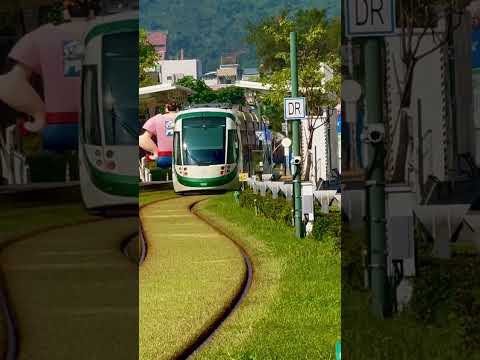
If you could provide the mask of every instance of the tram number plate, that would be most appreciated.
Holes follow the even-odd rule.
[[[242,182],[246,182],[248,179],[248,173],[240,173],[239,176],[239,181]]]

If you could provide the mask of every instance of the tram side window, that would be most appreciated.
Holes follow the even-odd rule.
[[[237,129],[231,129],[229,130],[228,131],[228,141],[227,160],[227,164],[233,164],[237,162],[238,150],[239,146],[238,145]]]
[[[98,89],[97,66],[83,66],[83,81],[82,88],[83,86],[82,97],[82,122],[83,126],[82,130],[85,141],[88,144],[101,146],[101,133],[99,121],[98,94]]]
[[[175,157],[174,162],[175,160],[175,165],[182,165],[181,153],[180,132],[176,131],[178,132],[174,132],[174,149]]]

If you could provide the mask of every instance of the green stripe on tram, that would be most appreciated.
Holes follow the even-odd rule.
[[[227,184],[235,179],[237,175],[237,167],[229,175],[212,178],[193,178],[181,176],[176,172],[177,179],[180,184],[184,186],[198,188],[210,187],[214,187],[223,185]]]
[[[90,162],[87,157],[86,162],[88,166],[88,172],[91,180],[96,187],[100,190],[111,195],[130,197],[137,197],[139,193],[139,177],[133,176],[113,174],[99,170],[93,165]]]
[[[227,117],[232,119],[235,120],[235,115],[232,114],[227,112],[196,112],[192,111],[194,112],[190,112],[183,114],[181,114],[176,117],[175,121],[183,119],[195,118],[204,117],[220,117],[224,118]]]
[[[87,35],[85,39],[85,44],[87,44],[94,38],[100,35],[117,33],[122,32],[129,32],[138,31],[139,27],[139,21],[134,19],[125,20],[102,24],[94,27]]]

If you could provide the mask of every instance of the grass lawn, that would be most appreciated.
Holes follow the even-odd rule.
[[[334,250],[333,244],[319,242],[312,239],[296,239],[292,228],[272,220],[256,217],[252,211],[238,207],[231,193],[207,201],[199,206],[199,211],[211,219],[240,242],[250,255],[254,265],[254,279],[249,294],[238,310],[231,316],[212,340],[198,355],[198,359],[266,360],[271,359],[335,359],[335,342],[340,339],[340,293],[341,285],[340,254]]]
[[[164,191],[144,191],[140,192],[139,197],[139,205],[141,206],[160,200],[168,199],[178,197],[173,190],[168,190]]]
[[[469,245],[455,244],[452,248],[452,260],[429,260],[419,255],[417,259],[418,263],[416,282],[418,294],[404,311],[384,320],[378,319],[371,314],[369,303],[370,292],[363,290],[345,286],[342,293],[342,340],[348,354],[344,359],[373,360],[435,359],[439,360],[462,359],[476,360],[480,359],[478,348],[479,329],[478,324],[479,313],[474,310],[480,299],[480,282],[477,275],[479,262],[478,257]],[[467,338],[476,343],[477,351],[465,348]],[[433,319],[428,321],[421,321],[417,316],[423,316]],[[363,242],[361,236],[351,239]],[[462,312],[471,308],[472,313]],[[466,305],[461,302],[466,299]],[[471,299],[470,294],[474,295]]]
[[[0,214],[0,249],[13,239],[33,231],[44,229],[50,226],[62,225],[75,223],[75,222],[93,218],[85,212],[82,204],[66,204],[55,206],[43,206],[15,208],[7,208],[0,206],[1,213]],[[4,320],[0,314],[0,349],[5,349],[6,334]],[[3,352],[0,350],[0,358]]]
[[[0,246],[5,246],[0,255],[2,271],[19,327],[18,331],[21,338],[21,352],[19,358],[80,359],[96,357],[104,358],[113,355],[117,358],[131,358],[135,353],[127,351],[130,343],[136,351],[131,334],[136,330],[138,323],[138,277],[137,267],[126,259],[120,251],[119,247],[122,240],[138,228],[137,219],[118,219],[76,226],[34,235],[22,242],[10,242],[15,238],[54,226],[69,225],[84,220],[97,219],[85,212],[82,203],[66,203],[62,205],[29,207],[22,203],[22,208],[2,209],[0,216]],[[0,318],[0,349],[5,349],[5,328]]]
[[[7,288],[12,301],[11,305],[16,315],[21,342],[19,359],[82,359],[103,358],[128,359],[137,355],[138,303],[138,275],[137,266],[126,259],[120,250],[120,245],[125,238],[138,230],[137,218],[118,218],[41,233],[21,242],[12,244],[2,252],[0,258]]]
[[[140,332],[139,355],[141,360],[152,360],[171,359],[180,354],[196,340],[221,314],[240,290],[246,273],[246,267],[238,248],[228,239],[218,233],[202,221],[189,212],[189,205],[205,197],[180,197],[141,209],[141,216],[143,227],[148,243],[148,251],[146,259],[140,268],[139,279]],[[158,193],[155,198],[160,198]]]
[[[370,314],[368,295],[358,291],[346,292],[342,296],[348,296],[349,300],[345,302],[342,314],[343,329],[342,334],[342,339],[349,355],[345,359],[364,360],[375,360],[434,359],[438,360],[457,359],[465,359],[461,356],[462,352],[459,348],[458,328],[454,326],[441,328],[430,326],[423,326],[416,321],[406,313],[388,320],[379,320]],[[469,359],[479,359],[479,357],[469,357]]]

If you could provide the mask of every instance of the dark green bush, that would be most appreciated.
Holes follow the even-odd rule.
[[[443,326],[456,329],[461,332],[460,336],[464,341],[464,350],[472,353],[476,351],[480,342],[480,280],[477,275],[480,264],[480,257],[462,254],[453,256],[450,260],[433,259],[429,257],[420,258],[417,276],[414,280],[414,292],[409,307],[416,319],[426,324],[436,326]]]
[[[342,222],[341,236],[340,234],[341,248],[342,280],[342,285],[354,289],[364,289],[364,261],[365,263],[364,254],[368,248],[367,243],[366,229],[353,232],[348,225]]]
[[[320,241],[333,241],[336,249],[340,250],[341,244],[341,217],[339,212],[332,212],[328,214],[316,214],[312,233],[312,237]]]
[[[275,199],[273,199],[270,193],[263,197],[259,194],[255,194],[252,190],[249,189],[241,192],[239,202],[241,207],[247,208],[255,211],[259,215],[261,215],[267,218],[282,222],[290,226],[292,225],[293,208],[291,203],[282,197]]]

